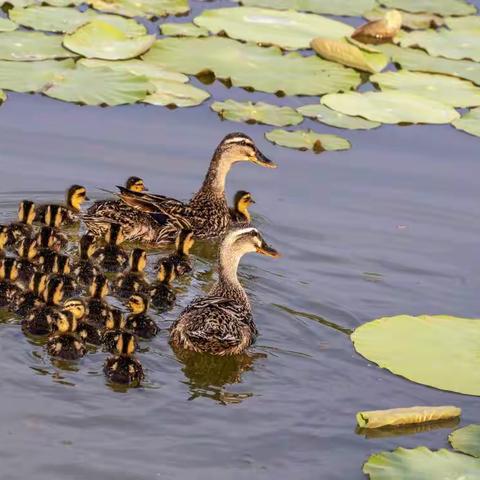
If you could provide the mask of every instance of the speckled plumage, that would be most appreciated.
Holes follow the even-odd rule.
[[[50,337],[47,343],[47,351],[51,356],[65,360],[76,360],[82,357],[86,354],[86,349],[84,344],[78,336],[72,333],[65,334],[60,334]]]
[[[142,381],[144,377],[144,373],[142,365],[136,358],[129,356],[116,355],[107,359],[104,366],[104,373],[111,382],[122,384],[136,384]]]

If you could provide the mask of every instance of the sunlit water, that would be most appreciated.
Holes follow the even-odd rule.
[[[163,331],[152,342],[142,342],[139,357],[147,372],[143,388],[122,389],[107,384],[101,369],[106,355],[98,350],[75,365],[52,363],[41,345],[26,338],[14,320],[6,317],[0,327],[0,442],[1,479],[196,479],[362,479],[361,466],[372,452],[403,446],[445,447],[451,423],[429,431],[399,431],[406,435],[366,437],[354,430],[356,411],[423,404],[453,404],[463,408],[462,425],[478,421],[478,399],[427,388],[394,376],[355,354],[348,337],[350,329],[377,317],[399,314],[443,313],[472,318],[479,315],[478,241],[480,234],[478,198],[480,171],[478,140],[446,126],[386,127],[368,132],[341,131],[306,120],[302,127],[344,135],[353,143],[352,151],[317,155],[275,147],[262,138],[268,127],[221,122],[207,107],[170,111],[159,107],[133,106],[104,109],[80,107],[37,96],[11,94],[0,110],[0,223],[14,217],[17,201],[26,197],[41,201],[60,199],[70,183],[86,184],[93,199],[106,195],[96,188],[112,188],[130,175],[142,176],[152,191],[187,199],[199,186],[215,146],[225,134],[238,129],[251,135],[264,153],[280,164],[276,171],[249,165],[236,165],[228,178],[229,196],[239,189],[250,190],[256,200],[253,219],[267,238],[284,255],[279,261],[250,255],[242,263],[239,274],[251,297],[260,338],[248,356],[218,361],[202,356],[177,358],[167,344],[167,328],[183,306],[215,282],[214,247],[197,246],[194,278],[179,283],[177,308],[157,319]],[[218,98],[259,99],[299,106],[311,99],[286,99],[224,87],[217,82],[207,88]]]

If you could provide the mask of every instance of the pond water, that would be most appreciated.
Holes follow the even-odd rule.
[[[167,344],[167,328],[183,306],[213,283],[215,247],[199,245],[194,249],[196,266],[193,278],[180,283],[177,308],[157,319],[163,330],[155,340],[142,343],[139,357],[147,371],[143,388],[123,389],[106,384],[102,369],[105,353],[93,353],[73,366],[52,363],[42,346],[26,338],[14,320],[6,318],[0,326],[0,377],[3,383],[0,404],[1,479],[126,479],[310,479],[349,480],[362,479],[361,466],[371,453],[399,446],[445,448],[451,427],[393,437],[367,438],[354,430],[356,411],[426,404],[452,404],[463,408],[461,424],[478,422],[478,399],[420,386],[378,368],[356,354],[347,336],[350,330],[374,318],[399,314],[444,313],[468,318],[479,316],[478,240],[480,236],[478,201],[480,171],[478,139],[444,126],[385,127],[367,132],[338,130],[306,120],[302,127],[343,135],[353,143],[351,151],[316,155],[273,146],[262,137],[268,127],[221,122],[208,106],[171,110],[146,105],[107,109],[80,107],[37,96],[11,94],[0,110],[0,223],[14,217],[19,199],[59,200],[70,183],[86,184],[93,199],[106,196],[99,188],[112,188],[130,175],[142,176],[152,191],[186,199],[199,187],[214,148],[225,134],[239,130],[251,135],[264,153],[280,165],[275,171],[248,165],[235,166],[227,180],[230,198],[238,188],[250,191],[256,200],[254,221],[283,258],[276,260],[255,256],[244,257],[239,274],[251,298],[260,338],[249,356],[213,362],[205,358],[178,359]],[[285,98],[227,88],[218,82],[206,87],[219,99],[262,99],[298,107],[311,99]]]

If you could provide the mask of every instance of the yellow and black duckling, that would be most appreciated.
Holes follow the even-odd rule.
[[[175,267],[172,262],[166,265],[161,264],[157,274],[157,281],[152,284],[150,292],[152,306],[157,310],[161,312],[168,310],[175,304],[176,296],[171,286],[176,276],[175,271]]]
[[[227,232],[231,224],[230,212],[225,195],[225,183],[228,172],[235,163],[244,161],[254,163],[265,167],[274,168],[275,164],[264,156],[255,145],[252,139],[243,133],[233,133],[226,136],[218,146],[212,158],[208,172],[201,188],[188,203],[160,195],[155,195],[143,192],[134,192],[121,187],[119,196],[124,203],[95,203],[88,211],[85,220],[89,230],[98,235],[107,228],[109,221],[122,224],[126,241],[137,241],[145,244],[158,245],[173,242],[181,229],[192,229],[196,238],[212,238],[220,236]]]
[[[0,307],[7,307],[11,304],[15,297],[21,293],[21,288],[15,283],[18,279],[19,273],[17,260],[10,257],[6,257],[0,260]]]
[[[22,239],[31,237],[34,231],[32,224],[36,217],[36,207],[33,201],[24,200],[20,202],[18,210],[18,221],[13,223],[8,226],[8,245],[13,245]]]
[[[54,333],[49,339],[47,343],[47,352],[53,357],[65,360],[76,360],[82,357],[86,354],[86,348],[84,343],[77,334],[77,321],[73,313],[65,310],[60,312],[53,325]]]
[[[37,260],[38,251],[37,242],[35,238],[24,238],[19,241],[17,248],[17,252],[18,256],[17,262],[19,273],[19,282],[23,283],[29,280],[38,267]]]
[[[72,313],[77,321],[77,334],[85,344],[91,344],[97,346],[102,344],[102,330],[87,321],[87,304],[85,300],[81,298],[72,298],[64,302],[63,309]]]
[[[5,246],[7,245],[8,241],[8,227],[6,226],[0,226],[0,259],[5,257]]]
[[[36,237],[37,244],[39,251],[39,256],[45,258],[56,253],[60,252],[61,246],[56,237],[55,231],[52,227],[42,226]]]
[[[79,261],[74,265],[73,270],[74,274],[81,285],[87,286],[91,284],[95,276],[99,275],[101,272],[93,260],[93,254],[96,252],[95,239],[91,234],[84,234],[79,241]]]
[[[48,278],[43,272],[34,272],[31,276],[26,290],[19,292],[10,304],[10,310],[21,317],[27,317],[34,309],[43,305],[43,295],[46,289]]]
[[[170,341],[173,347],[177,348],[223,356],[233,355],[243,353],[255,340],[258,333],[253,319],[250,302],[246,293],[239,281],[237,275],[238,264],[244,254],[254,252],[273,257],[279,256],[276,250],[269,246],[256,228],[242,228],[233,230],[225,237],[220,246],[219,259],[219,276],[218,281],[207,296],[194,299],[183,311],[170,329]]]
[[[102,343],[107,351],[111,353],[115,353],[115,346],[117,342],[119,336],[125,331],[126,327],[126,320],[125,316],[122,311],[116,308],[112,308],[110,312],[110,316],[106,321],[104,327],[105,327],[104,332],[102,338]]]
[[[139,337],[148,339],[154,337],[158,332],[158,327],[154,320],[147,315],[150,300],[149,297],[143,294],[136,293],[129,298],[127,306],[131,313],[131,314],[127,316],[126,323],[126,329],[133,332]]]
[[[175,270],[176,278],[192,271],[192,264],[190,256],[190,251],[194,244],[193,231],[191,230],[182,230],[178,235],[175,242],[175,252],[168,256],[159,260],[157,264],[157,271],[162,264],[165,265],[172,264]]]
[[[59,205],[47,205],[46,208],[44,218],[44,224],[52,229],[51,235],[54,237],[54,244],[61,249],[65,248],[68,244],[68,239],[67,235],[60,230],[62,226],[64,226],[66,221],[68,217],[68,211],[66,208]]]
[[[115,347],[115,356],[108,358],[104,366],[104,373],[111,382],[122,384],[138,384],[144,379],[144,372],[141,363],[133,356],[136,349],[136,340],[134,335],[130,333],[124,332],[118,338]]]
[[[57,253],[53,257],[53,264],[43,264],[43,272],[51,274],[52,277],[62,279],[64,286],[64,297],[71,297],[80,293],[80,288],[75,277],[71,272],[71,259],[66,255]]]
[[[252,197],[251,193],[242,190],[237,192],[234,197],[234,205],[232,209],[231,207],[230,213],[233,225],[236,227],[244,226],[248,226],[251,221],[251,216],[248,209],[252,204],[256,204]]]
[[[127,180],[125,184],[125,188],[130,191],[139,192],[148,191],[148,188],[145,187],[144,181],[140,178],[135,176],[130,176]]]
[[[146,253],[143,249],[135,248],[131,253],[129,259],[129,268],[126,272],[121,274],[116,278],[115,283],[116,293],[123,298],[127,298],[134,293],[141,292],[148,292],[150,287],[148,281],[146,280],[144,271],[147,264],[147,257]]]
[[[94,277],[94,278],[88,289],[89,296],[87,300],[87,309],[88,313],[87,317],[87,321],[99,328],[103,328],[110,315],[110,311],[111,309],[105,298],[109,293],[109,285],[108,278],[101,274]]]
[[[122,249],[120,245],[124,242],[124,237],[121,225],[117,223],[109,224],[107,232],[105,236],[106,245],[95,252],[94,258],[97,259],[100,266],[105,272],[117,272],[123,270],[128,261],[129,257],[126,251]]]
[[[64,214],[63,224],[67,226],[78,222],[80,219],[81,208],[83,203],[88,200],[86,188],[79,185],[72,185],[66,192],[66,201],[65,205],[53,205],[56,207],[61,207]],[[46,212],[49,205],[40,205],[37,210],[37,218],[43,223],[48,224],[45,219]]]

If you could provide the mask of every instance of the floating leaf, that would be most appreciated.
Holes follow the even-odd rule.
[[[74,53],[68,51],[62,47],[62,43],[63,37],[44,34],[40,32],[19,31],[8,32],[0,33],[0,60],[30,61],[59,58],[66,58],[76,56]]]
[[[459,118],[459,114],[451,107],[442,103],[409,93],[397,91],[385,91],[381,92],[369,92],[363,93],[351,92],[343,94],[329,94],[322,98],[322,103],[328,107],[348,115],[361,116],[370,120],[385,123],[430,123],[434,124],[449,123]]]
[[[480,137],[480,108],[476,108],[471,110],[459,119],[452,122],[453,125],[456,129],[464,131],[472,135]]]
[[[480,15],[471,15],[473,16],[457,17],[453,17],[445,18],[445,23],[449,29],[453,30],[457,29],[459,30],[480,29]]]
[[[399,90],[411,93],[456,107],[463,107],[476,106],[480,105],[480,88],[475,86],[471,82],[453,77],[442,75],[434,75],[426,73],[403,71],[381,73],[371,76],[370,81],[379,85],[382,90]]]
[[[209,30],[213,33],[225,32],[228,36],[232,38],[264,44],[272,44],[291,50],[309,47],[311,40],[321,34],[323,38],[338,39],[351,35],[353,29],[349,25],[317,15],[292,11],[281,11],[249,7],[236,7],[232,8],[207,9],[194,19],[194,23]]]
[[[478,319],[467,319],[441,315],[424,315],[416,317],[405,315],[378,319],[358,327],[351,336],[356,350],[361,355],[396,374],[403,376],[415,382],[441,389],[472,395],[480,395],[480,371],[477,367],[480,338],[480,323]]]
[[[364,39],[368,40],[369,38],[379,40],[389,40],[396,36],[402,26],[402,16],[400,12],[396,10],[387,10],[382,18],[367,23],[358,27],[352,34],[352,38]]]
[[[369,476],[370,480],[474,480],[480,478],[480,460],[443,449],[436,451],[432,451],[425,447],[418,447],[414,449],[397,448],[394,452],[382,452],[372,455],[364,465],[363,472]]]
[[[408,12],[419,13],[433,13],[443,16],[447,16],[451,15],[456,16],[475,14],[476,9],[473,5],[461,0],[379,0],[379,3],[389,8],[394,8]]]
[[[67,70],[74,68],[75,64],[72,59],[68,59],[61,61],[49,60],[34,62],[22,62],[0,61],[0,88],[2,88],[18,92],[32,92],[41,91],[47,84],[51,83],[55,76],[63,74]]]
[[[449,441],[454,449],[463,453],[476,457],[480,457],[480,425],[473,424],[466,427],[458,429],[453,432],[449,435]]]
[[[217,37],[208,37],[204,38],[166,38],[157,41],[143,59],[148,62],[166,69],[194,75],[210,71],[219,79],[230,79],[233,85],[240,87],[249,87],[262,91],[274,93],[281,92],[287,95],[316,95],[336,91],[345,91],[356,87],[360,82],[360,75],[352,69],[312,56],[307,58],[296,54],[285,55],[276,47],[263,48],[250,44],[243,44],[230,39]]]
[[[152,17],[160,17],[170,15],[178,15],[187,14],[189,10],[188,0],[86,0],[90,5],[97,10],[113,13],[129,17],[141,16]]]
[[[12,21],[8,19],[0,17],[0,32],[8,32],[13,31],[17,29],[18,25],[16,24]]]
[[[302,151],[311,150],[317,153],[328,151],[347,150],[351,148],[351,145],[349,141],[339,136],[330,134],[319,134],[311,130],[304,131],[300,130],[296,131],[290,131],[279,129],[269,131],[265,135],[266,138],[273,143],[282,146],[302,150]]]
[[[238,102],[234,100],[227,100],[224,102],[215,102],[211,105],[211,109],[218,113],[221,117],[228,120],[237,122],[258,123],[279,126],[297,125],[303,121],[303,117],[293,109],[289,107],[281,107],[261,102],[254,103],[250,102]]]
[[[131,58],[136,57],[149,49],[155,41],[155,36],[151,35],[144,35],[131,38],[118,28],[110,24],[100,20],[95,20],[81,27],[74,33],[65,37],[64,42],[65,47],[86,57],[114,60]]]
[[[76,6],[80,5],[83,3],[85,3],[84,0],[44,0],[40,3],[45,4],[51,6],[61,7]],[[36,3],[35,0],[33,0],[28,4],[32,4]]]
[[[350,116],[335,111],[319,103],[317,104],[305,105],[296,109],[297,111],[304,116],[314,118],[320,122],[337,128],[356,129],[364,130],[377,128],[381,125],[380,123],[367,120],[360,117]]]
[[[112,106],[116,105],[134,103],[138,101],[142,101],[154,88],[145,77],[132,75],[126,72],[114,71],[109,69],[97,68],[88,68],[80,65],[74,70],[66,71],[62,76],[56,76],[53,82],[44,92],[48,96],[69,102],[83,103],[89,105],[107,105]]]
[[[153,105],[167,106],[188,107],[199,105],[208,98],[211,97],[209,93],[192,85],[179,82],[164,80],[153,80],[152,82],[156,89],[156,91],[146,97],[143,101]]]
[[[190,22],[183,23],[165,23],[159,26],[163,35],[178,36],[197,37],[208,36],[209,32],[206,28],[200,27]]]
[[[417,13],[401,12],[402,21],[401,26],[414,30],[420,29],[420,30],[429,28],[442,26],[444,23],[444,18],[440,16],[430,13]],[[383,19],[388,9],[377,6],[373,9],[365,12],[362,16],[372,21]]]

